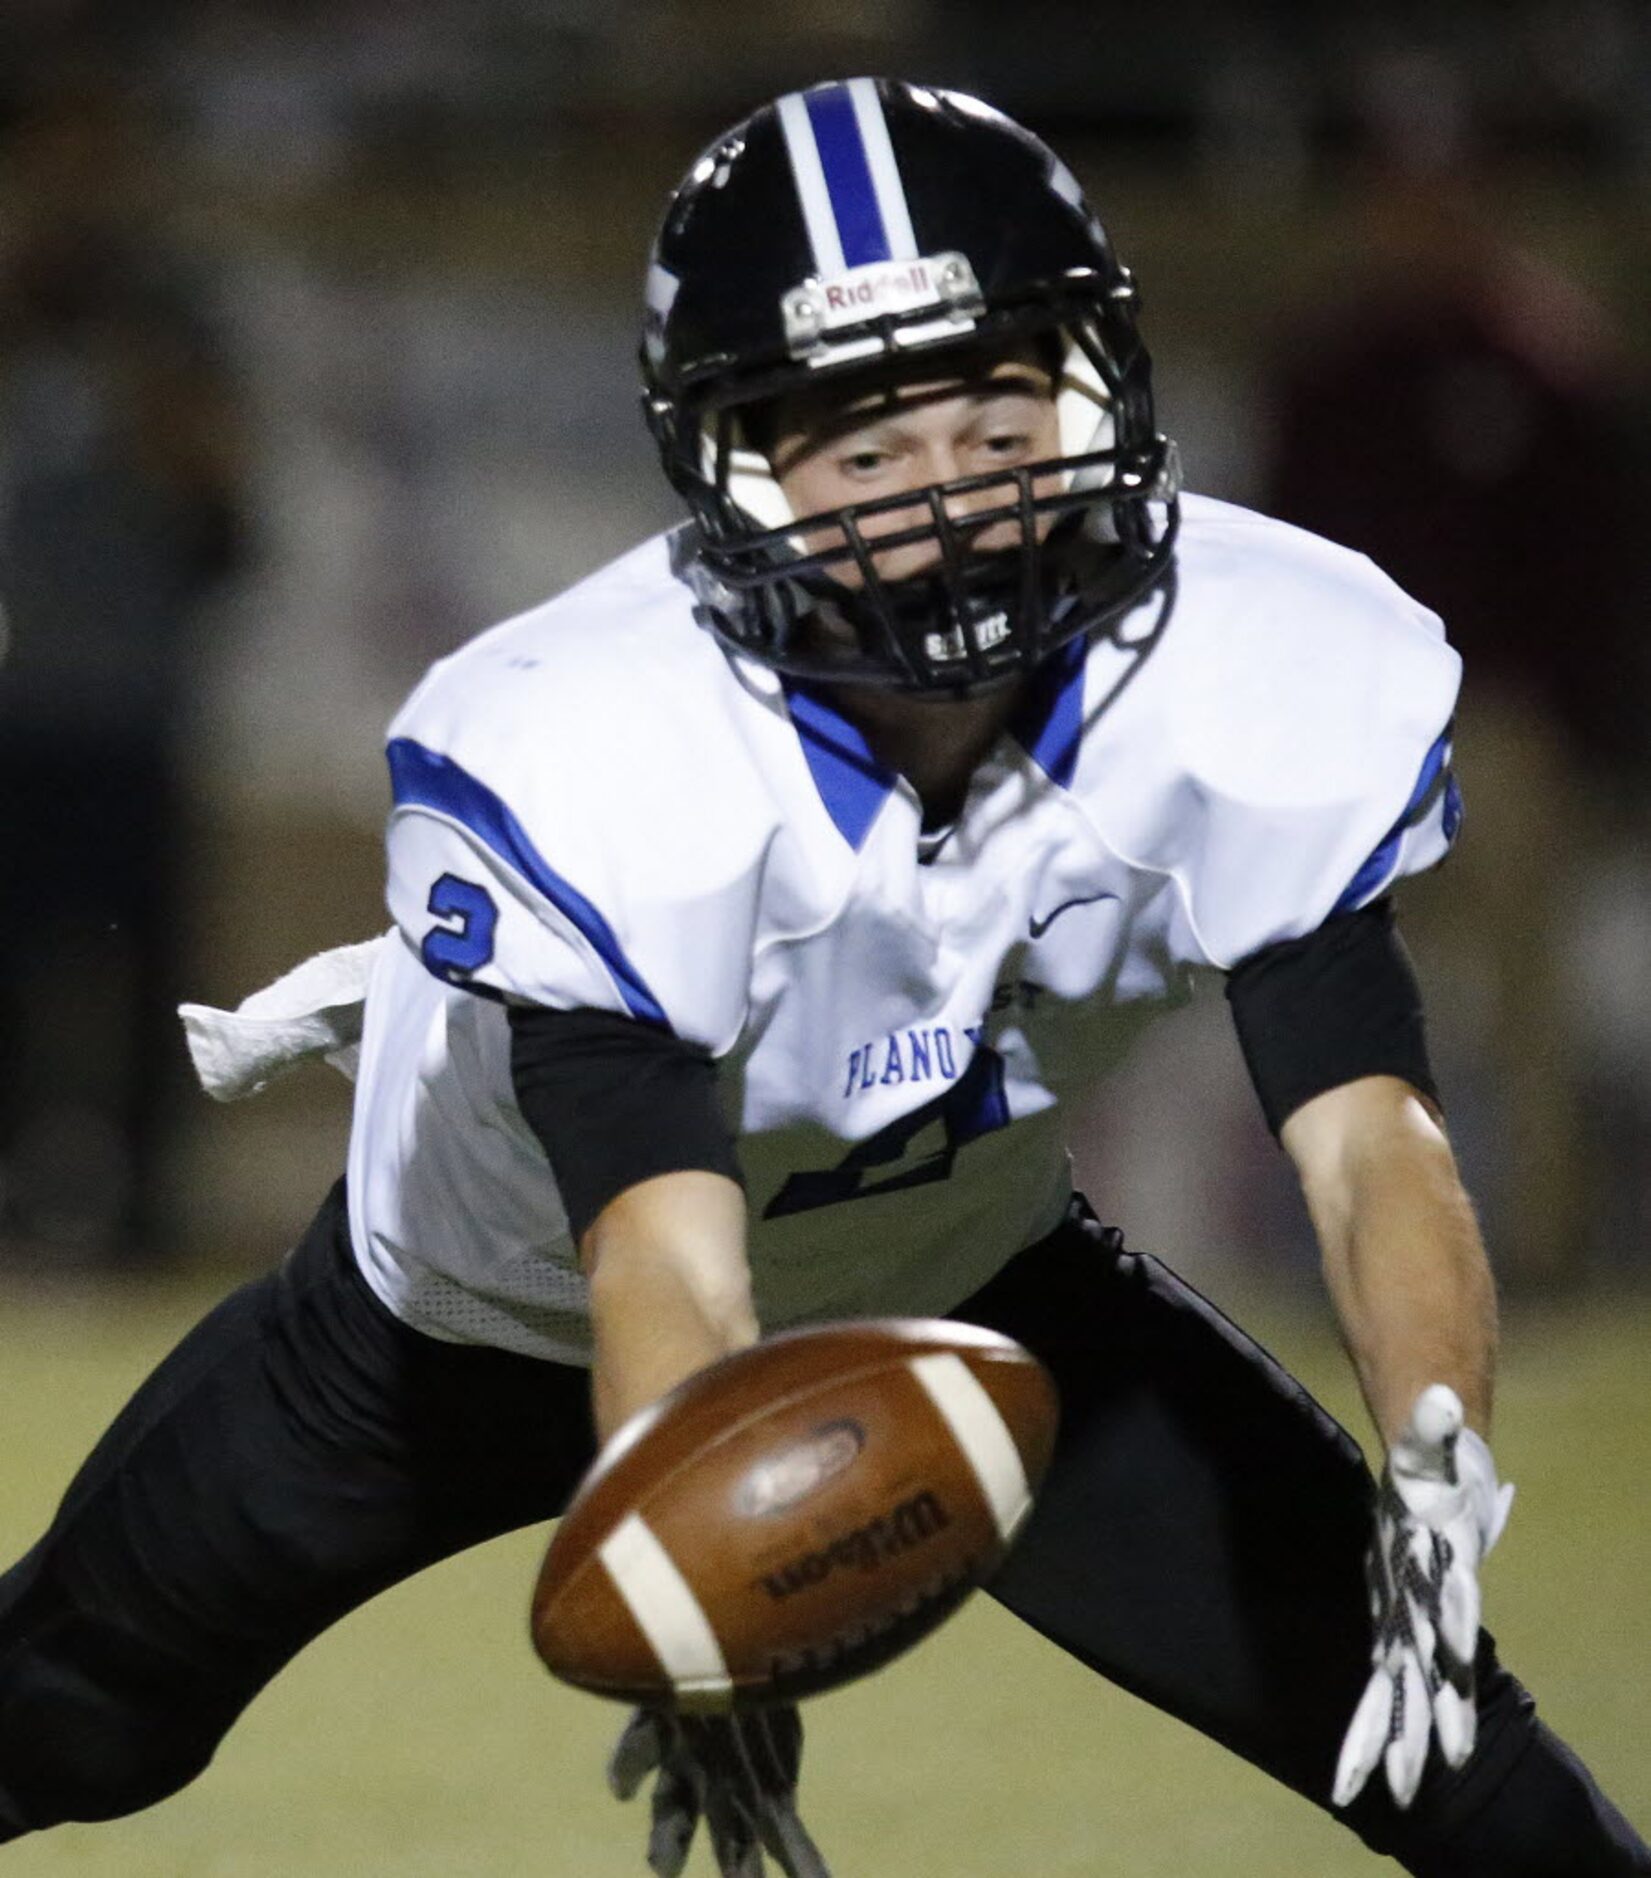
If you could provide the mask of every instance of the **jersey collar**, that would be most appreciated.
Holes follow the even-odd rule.
[[[863,734],[822,695],[797,678],[784,674],[781,681],[789,713],[820,798],[838,831],[856,852],[863,846],[871,827],[899,780],[876,760]],[[1057,787],[1068,788],[1074,775],[1082,727],[1083,685],[1087,639],[1080,637],[1061,647],[1040,669],[1009,726],[1009,733]]]
[[[861,732],[824,697],[788,674],[781,677],[789,713],[821,801],[841,835],[856,852],[862,847],[873,823],[897,785],[897,777],[878,763]]]
[[[1026,697],[1008,728],[1012,736],[1053,783],[1064,789],[1072,786],[1083,725],[1083,696],[1088,638],[1081,634],[1056,650],[1038,669]]]

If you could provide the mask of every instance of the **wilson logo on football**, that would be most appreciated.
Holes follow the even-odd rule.
[[[849,1569],[867,1572],[929,1540],[952,1525],[951,1518],[934,1491],[924,1491],[901,1502],[887,1515],[880,1515],[817,1549],[803,1554],[761,1577],[758,1582],[772,1599],[779,1601],[819,1585],[839,1570]]]
[[[733,1497],[734,1508],[743,1517],[758,1518],[790,1509],[851,1466],[865,1446],[864,1428],[849,1418],[823,1425],[809,1438],[759,1463],[739,1482]]]

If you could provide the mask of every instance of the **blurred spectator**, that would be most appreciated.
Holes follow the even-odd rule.
[[[0,1220],[7,1238],[62,1255],[135,1257],[160,1250],[162,1152],[179,1057],[171,1010],[182,929],[180,876],[186,842],[179,738],[192,693],[191,629],[200,603],[242,555],[240,439],[236,395],[199,296],[172,252],[154,200],[159,174],[132,109],[113,83],[84,74],[61,80],[26,103],[0,150],[0,580],[8,636],[0,680],[0,918],[8,939],[0,964]]]
[[[1416,933],[1431,967],[1439,1053],[1470,1168],[1476,1163],[1503,1272],[1534,1284],[1569,1279],[1587,1251],[1597,1184],[1607,1177],[1585,1123],[1577,1032],[1568,1015],[1567,956],[1576,949],[1575,902],[1590,869],[1643,809],[1648,691],[1640,611],[1647,557],[1643,480],[1630,445],[1626,366],[1604,318],[1580,285],[1518,246],[1479,190],[1464,155],[1460,103],[1442,68],[1411,59],[1385,69],[1371,95],[1372,148],[1359,173],[1334,301],[1286,334],[1270,398],[1277,438],[1265,508],[1366,552],[1443,619],[1467,666],[1456,744],[1469,815],[1463,845],[1435,891],[1420,893]]]

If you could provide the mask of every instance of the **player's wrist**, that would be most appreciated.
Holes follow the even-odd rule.
[[[1488,1441],[1468,1423],[1461,1396],[1448,1384],[1433,1383],[1417,1395],[1389,1455],[1389,1475],[1410,1509],[1430,1523],[1467,1516],[1472,1522],[1482,1558],[1494,1544],[1505,1523],[1513,1489],[1501,1482]]]

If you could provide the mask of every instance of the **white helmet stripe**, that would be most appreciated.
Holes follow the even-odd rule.
[[[794,93],[779,98],[777,109],[818,272],[829,278],[841,274],[845,268],[842,246],[817,144],[803,95]]]
[[[919,258],[907,200],[874,79],[862,78],[850,81],[847,87],[853,106],[889,248],[889,257],[895,261]]]

